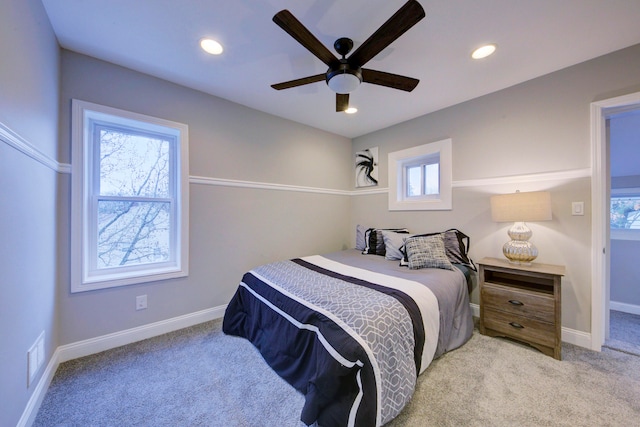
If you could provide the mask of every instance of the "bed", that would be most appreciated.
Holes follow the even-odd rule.
[[[444,250],[445,232],[398,238],[396,229],[383,234],[392,234],[408,254],[376,256],[363,255],[361,248],[270,263],[256,268],[245,274],[226,310],[222,330],[227,334],[243,337],[252,342],[272,369],[306,397],[300,418],[303,423],[325,427],[338,426],[380,426],[395,418],[412,397],[418,375],[424,371],[433,359],[464,344],[472,334],[473,324],[468,295],[472,263],[450,263],[445,267],[408,268],[414,254],[404,243],[435,240],[439,250]],[[364,253],[371,253],[368,246]]]

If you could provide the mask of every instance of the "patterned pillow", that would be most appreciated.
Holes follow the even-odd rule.
[[[405,241],[405,247],[408,259],[408,265],[410,269],[432,268],[436,268],[453,270],[454,268],[447,257],[445,250],[443,233],[429,236],[417,236],[409,238]]]
[[[456,229],[450,229],[444,232],[421,234],[413,235],[416,236],[431,236],[439,234],[443,234],[444,238],[445,252],[448,258],[451,263],[462,264],[470,268],[475,271],[478,271],[472,260],[468,257],[468,253],[470,240],[467,235]],[[408,259],[406,251],[404,247],[401,247],[400,250],[404,255],[400,262],[401,266],[408,266]]]

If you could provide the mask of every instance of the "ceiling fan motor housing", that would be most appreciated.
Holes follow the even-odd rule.
[[[340,54],[343,58],[350,52],[353,47],[354,44],[352,40],[348,38],[344,37],[337,39],[334,43],[334,47],[338,54]]]

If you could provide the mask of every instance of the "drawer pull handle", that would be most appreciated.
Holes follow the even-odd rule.
[[[509,324],[513,327],[515,328],[522,329],[525,327],[520,324],[515,322],[510,322]]]
[[[509,300],[508,302],[513,305],[520,306],[524,305],[525,304],[517,300]]]

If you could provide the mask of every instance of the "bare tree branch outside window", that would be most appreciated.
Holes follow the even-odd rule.
[[[137,133],[115,128],[97,127],[100,154],[99,175],[99,195],[97,199],[97,268],[105,268],[138,264],[162,262],[170,260],[170,225],[172,210],[170,194],[171,141],[148,134]]]

